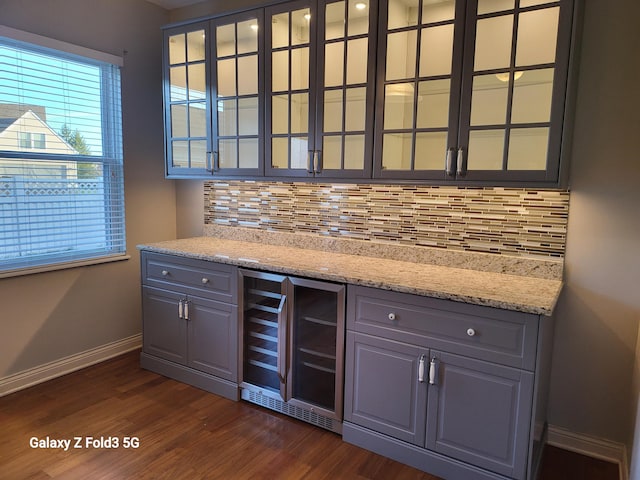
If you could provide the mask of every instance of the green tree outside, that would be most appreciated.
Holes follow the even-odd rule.
[[[81,155],[91,155],[91,151],[83,136],[77,128],[74,132],[65,123],[60,130],[60,136]],[[101,176],[101,169],[99,164],[87,162],[78,162],[78,178],[95,178]]]

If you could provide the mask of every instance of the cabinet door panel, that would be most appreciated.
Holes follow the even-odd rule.
[[[514,1],[471,0],[467,3],[465,49],[458,147],[463,152],[460,156],[456,179],[460,181],[505,181],[554,182],[558,180],[568,63],[573,2],[522,4],[517,9]]]
[[[532,373],[454,355],[432,351],[431,357],[437,359],[438,371],[436,382],[429,390],[427,422],[427,449],[515,478],[523,478],[526,472],[527,456],[533,388],[533,377]]]
[[[177,27],[164,32],[164,77],[169,80],[164,82],[166,158],[166,175],[171,176],[206,176],[211,134],[211,101],[208,87],[211,82],[208,69],[209,32],[207,21],[183,27]]]
[[[466,2],[449,0],[434,3],[426,0],[388,0],[381,2],[380,22],[387,29],[381,28],[378,52],[378,79],[376,105],[376,143],[374,162],[374,177],[395,179],[424,179],[443,180],[454,177],[446,173],[447,150],[457,147],[459,120],[459,97],[462,80],[464,16]]]
[[[280,176],[314,176],[309,171],[309,150],[315,149],[308,143],[314,139],[312,135],[315,119],[315,77],[310,73],[315,67],[316,56],[315,41],[317,19],[314,1],[303,0],[265,8],[266,45],[269,47],[267,53],[265,100],[267,115],[266,130],[267,134],[265,162],[265,171],[267,175]]]
[[[234,382],[237,382],[237,307],[227,304],[195,297],[189,297],[188,344],[188,365],[197,369]]]
[[[144,333],[143,340],[143,348],[144,352],[181,364],[187,364],[187,337],[185,320],[179,318],[179,302],[186,296],[178,293],[143,286],[143,329]]]
[[[343,364],[345,293],[344,285],[299,278],[289,277],[288,298],[290,298],[288,334],[290,345],[289,365],[287,379],[288,397],[292,403],[298,402],[316,409],[323,415],[342,420],[343,378]]]
[[[216,81],[212,88],[214,109],[212,130],[213,140],[213,162],[211,166],[213,175],[261,175],[263,171],[263,113],[264,101],[262,92],[264,79],[263,54],[263,19],[262,10],[257,10],[215,19],[211,24],[211,33],[213,40],[211,67],[213,71],[212,76]],[[246,145],[256,145],[249,150]]]
[[[419,383],[418,378],[420,360],[423,354],[427,358],[428,350],[411,345],[348,331],[347,338],[345,370],[346,374],[345,391],[345,420],[420,446],[424,446],[425,430],[425,416],[427,396],[427,383]]]

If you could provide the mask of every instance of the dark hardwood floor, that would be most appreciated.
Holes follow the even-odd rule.
[[[4,397],[0,398],[0,476],[3,480],[78,479],[155,479],[189,480],[206,479],[406,479],[439,480],[432,476],[344,442],[335,434],[244,402],[233,402],[141,369],[138,364],[139,352],[132,352],[108,361]],[[542,480],[617,480],[617,466],[549,447],[543,466]],[[58,445],[51,445],[52,440],[70,440],[68,451]]]

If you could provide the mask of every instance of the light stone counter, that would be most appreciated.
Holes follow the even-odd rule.
[[[331,281],[372,287],[425,296],[530,313],[548,315],[552,313],[562,286],[561,280],[437,265],[400,260],[304,248],[296,246],[270,245],[261,242],[241,241],[209,236],[139,245],[138,249],[229,264],[254,269]]]

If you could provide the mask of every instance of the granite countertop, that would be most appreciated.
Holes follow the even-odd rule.
[[[550,315],[554,308],[563,283],[559,280],[437,265],[296,247],[210,237],[196,237],[192,238],[139,245],[138,249],[143,250],[217,262],[260,270],[365,286],[528,313]]]

